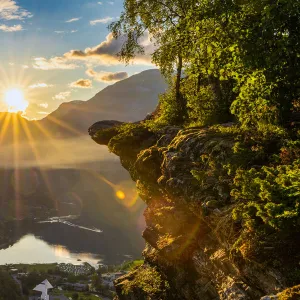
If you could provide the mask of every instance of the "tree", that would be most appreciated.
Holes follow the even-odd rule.
[[[295,99],[299,99],[299,37],[298,30],[300,26],[300,3],[296,1],[271,1],[267,0],[241,1],[213,1],[207,0],[200,2],[196,10],[191,13],[189,21],[190,29],[189,41],[191,39],[190,63],[185,71],[188,76],[208,76],[226,86],[231,83],[234,93],[232,97],[222,96],[223,89],[218,89],[215,85],[216,94],[221,90],[219,103],[231,106],[231,112],[238,117],[243,126],[248,127],[257,126],[259,122],[278,123],[283,123],[288,119]]]
[[[110,28],[115,38],[125,37],[125,41],[119,54],[121,59],[127,63],[139,53],[144,53],[144,48],[142,44],[145,36],[151,39],[154,45],[153,53],[150,53],[154,63],[159,66],[162,72],[167,78],[171,78],[175,69],[177,69],[175,95],[175,104],[179,107],[181,114],[178,121],[181,122],[184,115],[186,104],[180,92],[182,72],[184,64],[184,47],[182,47],[184,33],[187,28],[184,24],[187,13],[190,9],[197,4],[197,0],[148,0],[144,1],[132,0],[125,0],[124,5],[125,9],[118,21],[111,24]]]
[[[22,300],[21,291],[20,287],[17,284],[11,277],[8,272],[2,272],[1,270],[0,275],[0,299],[3,300],[8,300],[6,299],[15,300]]]
[[[205,125],[230,121],[236,117],[244,128],[258,127],[263,123],[282,125],[289,119],[293,110],[300,105],[300,77],[299,73],[300,61],[300,34],[300,2],[289,0],[245,0],[241,1],[225,0],[148,0],[144,1],[134,0],[125,0],[123,13],[117,22],[111,24],[110,28],[116,38],[124,37],[124,43],[119,57],[128,63],[138,53],[143,53],[145,36],[151,38],[155,46],[151,55],[153,61],[167,78],[175,78],[168,95],[161,101],[165,103],[163,113],[172,111],[173,117],[172,123],[180,123],[193,121]]]
[[[101,275],[99,275],[96,273],[95,272],[92,276],[92,287],[97,291],[101,291],[102,289],[102,279]]]
[[[47,278],[46,274],[41,273],[37,273],[35,270],[34,272],[30,272],[27,276],[23,276],[21,280],[24,294],[28,294],[34,287],[45,279],[46,276]]]

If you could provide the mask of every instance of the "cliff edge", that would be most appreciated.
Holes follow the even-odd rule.
[[[152,129],[144,123],[136,124],[122,124],[112,121],[102,121],[91,127],[90,134],[97,143],[108,146],[111,152],[119,156],[122,164],[128,171],[135,182],[140,195],[147,205],[145,216],[147,227],[143,234],[146,244],[144,252],[145,264],[131,273],[117,280],[115,284],[119,300],[152,299],[197,299],[201,300],[222,299],[300,299],[300,259],[299,202],[300,188],[299,145],[287,140],[283,133],[274,132],[274,134],[252,138],[253,134],[244,133],[232,123],[209,127],[197,128],[164,127]]]

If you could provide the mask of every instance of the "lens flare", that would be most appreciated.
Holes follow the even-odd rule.
[[[138,200],[138,193],[134,183],[130,181],[124,181],[114,186],[114,188],[117,200],[124,206],[128,208],[133,208],[136,204]]]
[[[127,197],[126,196],[124,192],[120,190],[116,192],[116,195],[118,199],[123,200]]]
[[[70,252],[66,247],[60,245],[56,245],[52,248],[54,248],[54,252],[56,257],[66,258],[70,258],[71,257],[71,253]]]
[[[4,100],[8,107],[8,111],[14,113],[21,112],[25,112],[29,104],[25,99],[22,91],[18,89],[11,89],[6,91],[4,96]]]

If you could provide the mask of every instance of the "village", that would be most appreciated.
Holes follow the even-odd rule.
[[[137,267],[142,264],[142,260],[137,261],[127,262],[119,266],[99,265],[97,269],[87,263],[83,263],[79,265],[67,264],[42,264],[24,265],[24,264],[0,266],[0,269],[7,271],[20,289],[24,298],[30,300],[100,300],[98,299],[106,300],[113,299],[115,295],[114,281],[128,273],[132,269]]]

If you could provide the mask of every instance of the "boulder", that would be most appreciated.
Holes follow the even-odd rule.
[[[123,122],[112,120],[103,120],[105,121],[101,121],[97,122],[94,124],[88,129],[89,135],[93,137],[99,130],[110,129],[114,127],[120,126],[120,125],[124,124]]]

